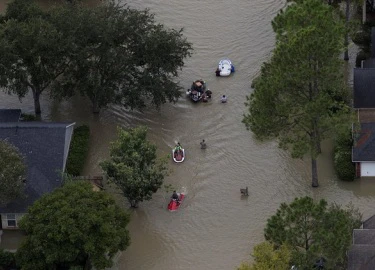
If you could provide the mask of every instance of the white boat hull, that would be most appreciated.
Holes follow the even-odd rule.
[[[229,76],[231,74],[232,70],[232,64],[230,60],[228,59],[224,59],[220,61],[218,67],[220,71],[220,76]]]

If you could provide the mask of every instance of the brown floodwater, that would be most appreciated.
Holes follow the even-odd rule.
[[[214,0],[197,1],[165,0],[134,0],[127,3],[134,8],[150,8],[158,21],[172,28],[184,28],[185,35],[194,45],[194,55],[186,61],[186,65],[180,74],[179,80],[186,90],[195,79],[204,79],[213,93],[213,100],[208,103],[194,104],[184,97],[175,104],[167,104],[158,111],[150,109],[143,113],[129,111],[117,106],[112,106],[97,115],[92,115],[90,103],[80,98],[62,102],[49,101],[48,95],[43,95],[41,102],[43,119],[55,121],[74,121],[78,124],[89,124],[91,128],[91,146],[84,174],[100,174],[98,163],[108,157],[109,142],[116,138],[116,126],[127,128],[145,124],[149,129],[149,139],[158,146],[160,156],[169,155],[175,142],[179,141],[186,150],[186,160],[180,164],[170,162],[171,173],[165,181],[178,189],[185,187],[188,194],[179,211],[171,213],[166,210],[166,194],[161,189],[150,202],[141,203],[139,208],[131,211],[131,220],[129,227],[132,239],[131,247],[117,256],[113,270],[202,270],[233,269],[244,260],[250,260],[251,249],[263,240],[263,229],[268,217],[274,214],[280,203],[292,201],[295,197],[308,195],[316,199],[323,198],[330,202],[345,204],[351,202],[361,210],[366,218],[374,214],[373,206],[375,202],[375,179],[363,179],[349,183],[337,181],[332,168],[332,147],[330,142],[323,143],[323,152],[318,161],[320,188],[311,189],[310,160],[292,160],[288,153],[278,149],[276,142],[257,142],[241,122],[246,109],[244,105],[246,95],[251,93],[251,81],[258,73],[262,62],[268,59],[275,42],[270,21],[285,4],[283,0],[236,0],[232,1]],[[33,113],[33,103],[30,95],[20,103],[17,98],[0,92],[0,108],[20,108],[25,112]],[[229,56],[236,68],[236,72],[228,78],[215,77],[214,71],[219,60]],[[249,197],[241,197],[240,188],[249,187]],[[228,95],[228,103],[222,105],[219,101],[222,94]],[[201,151],[199,143],[204,138],[209,148]],[[127,203],[117,194],[120,203],[127,209]],[[2,9],[4,1],[0,1]]]

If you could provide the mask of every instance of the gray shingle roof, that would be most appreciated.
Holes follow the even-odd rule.
[[[363,229],[375,229],[375,215],[372,216],[363,222]],[[374,243],[375,245],[375,242]]]
[[[353,244],[357,245],[375,245],[375,230],[371,229],[356,229],[354,230],[353,231]]]
[[[352,245],[348,253],[348,270],[374,270],[375,268],[375,245]]]
[[[36,122],[20,122],[18,123],[0,123],[0,139],[6,140],[16,146],[25,157],[27,167],[27,171],[25,193],[28,196],[24,199],[19,199],[0,208],[0,213],[24,213],[31,204],[42,195],[52,191],[63,184],[61,174],[64,168],[67,145],[70,141],[74,123],[58,123]]]
[[[0,109],[0,122],[18,122],[21,115],[21,110],[19,109]]]
[[[354,83],[353,88],[354,108],[375,108],[375,68],[354,68]]]
[[[353,162],[370,161],[375,161],[375,123],[361,123],[361,129],[359,133],[357,138],[355,138],[355,142],[353,148],[352,158]]]
[[[372,27],[371,30],[371,58],[375,58],[375,46],[373,46],[373,44],[375,45],[375,27]]]
[[[375,68],[375,58],[370,58],[372,59],[363,60],[362,63],[362,68]]]

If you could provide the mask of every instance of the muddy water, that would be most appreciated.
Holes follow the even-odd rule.
[[[366,179],[350,183],[337,182],[332,169],[331,146],[329,142],[323,144],[323,153],[319,160],[320,187],[314,190],[310,186],[310,160],[292,160],[286,152],[278,150],[276,142],[257,142],[240,121],[245,110],[245,96],[251,93],[251,82],[262,64],[269,56],[274,44],[274,37],[270,22],[280,8],[284,6],[284,1],[237,0],[233,1],[211,0],[200,1],[160,0],[133,0],[128,5],[137,8],[149,8],[157,14],[156,19],[170,27],[177,28],[184,27],[186,36],[194,45],[194,55],[187,62],[179,78],[182,85],[187,89],[193,80],[203,78],[214,93],[212,102],[205,104],[193,104],[183,97],[178,103],[165,105],[160,111],[150,110],[143,113],[127,111],[119,107],[110,107],[97,116],[92,115],[90,103],[78,98],[67,102],[58,103],[49,101],[48,96],[42,96],[43,119],[57,121],[72,121],[90,124],[92,132],[91,147],[84,174],[100,174],[98,163],[108,156],[108,143],[115,138],[116,126],[131,127],[146,124],[149,128],[149,139],[158,146],[160,155],[168,155],[177,140],[186,148],[186,161],[181,164],[170,163],[171,174],[165,181],[178,189],[184,186],[189,192],[180,210],[174,213],[166,211],[165,191],[158,192],[150,202],[142,203],[139,209],[132,211],[132,220],[129,226],[132,238],[132,245],[116,258],[115,270],[164,270],[187,269],[202,270],[233,269],[242,261],[248,259],[253,246],[263,240],[262,232],[267,218],[275,212],[281,202],[289,202],[297,196],[309,195],[317,199],[324,198],[331,202],[343,204],[352,202],[363,211],[365,219],[375,213],[372,206],[375,201],[375,179]],[[21,108],[28,113],[33,111],[32,98],[27,98],[21,103],[14,97],[0,93],[0,107]],[[229,57],[237,68],[235,74],[227,78],[218,78],[213,74],[218,61],[224,57]],[[241,198],[239,189],[249,186],[250,197]],[[228,104],[222,104],[218,101],[223,94],[228,95]],[[204,138],[209,148],[201,150],[198,144]],[[127,203],[118,196],[120,203],[127,207]]]

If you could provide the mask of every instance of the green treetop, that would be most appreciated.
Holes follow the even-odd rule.
[[[20,222],[20,228],[24,230],[27,236],[21,247],[17,250],[17,264],[24,270],[62,269],[79,266],[89,269],[93,266],[97,269],[102,269],[112,266],[112,258],[119,251],[125,250],[130,243],[129,234],[126,228],[129,221],[129,215],[118,207],[112,197],[107,193],[93,190],[93,186],[86,182],[68,182],[62,187],[49,194],[45,195],[34,203]]]

